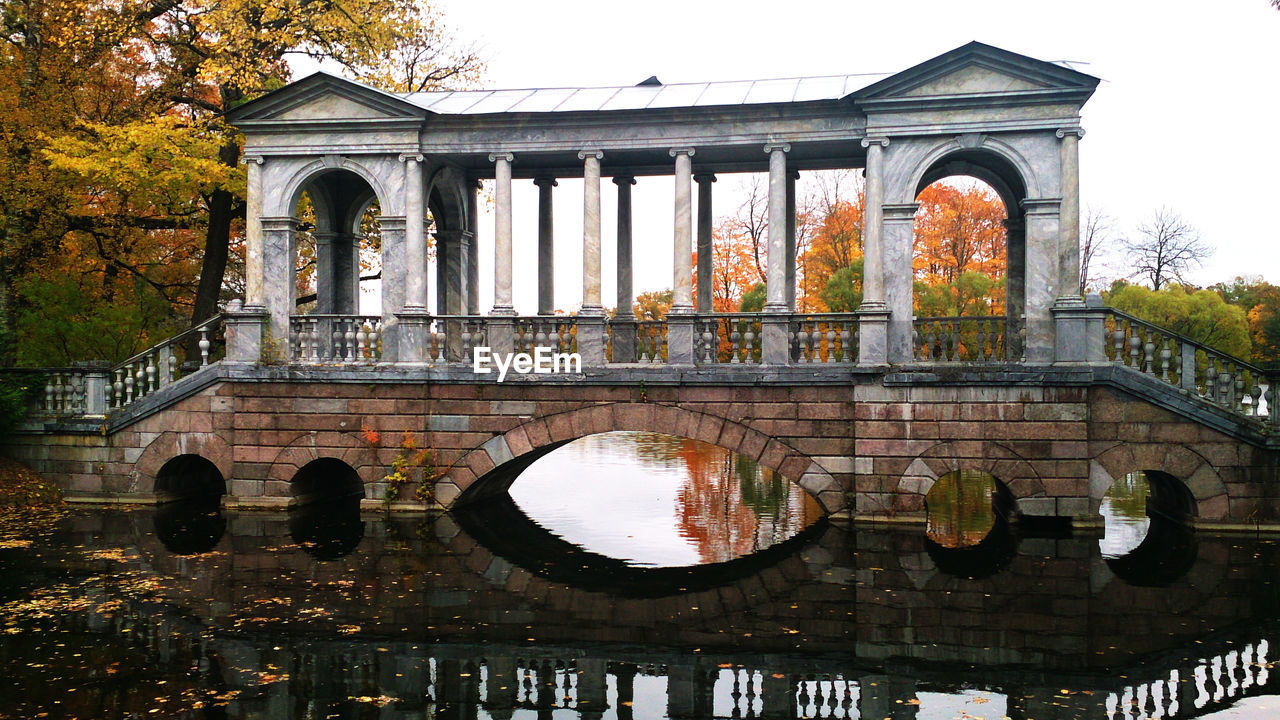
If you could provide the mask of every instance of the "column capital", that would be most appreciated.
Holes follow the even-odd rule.
[[[301,225],[301,221],[292,216],[279,216],[275,217],[261,217],[260,222],[264,231],[297,231]]]
[[[558,182],[556,178],[548,177],[536,177],[533,181],[534,184],[539,187],[547,186],[552,187],[558,187]]]
[[[714,183],[718,181],[715,173],[705,172],[703,173],[697,173],[693,175],[693,180],[698,183],[701,184],[708,182]]]
[[[915,214],[919,208],[919,204],[914,202],[909,203],[886,203],[882,205],[884,219],[886,222],[891,221],[895,221],[914,220]]]
[[[784,142],[768,142],[763,147],[763,151],[766,153],[771,153],[777,150],[779,150],[784,153],[790,152],[791,148],[790,143]]]
[[[411,160],[420,163],[424,161],[424,155],[420,153],[402,153],[398,155],[399,162],[405,162]]]
[[[265,156],[254,154],[244,154],[240,159],[240,164],[249,165],[249,164],[262,165],[265,160]]]
[[[585,160],[589,157],[593,157],[598,160],[603,159],[604,155],[603,151],[596,149],[586,149],[579,151],[577,155],[580,160]]]
[[[489,153],[488,158],[489,162],[495,162],[501,159],[509,163],[514,162],[514,154],[509,152],[503,152],[499,153]]]
[[[1052,198],[1027,198],[1022,200],[1020,204],[1026,215],[1055,215],[1059,213],[1061,208],[1061,198],[1054,197]]]
[[[862,139],[860,143],[862,147],[867,148],[871,147],[873,145],[878,145],[883,148],[888,147],[890,143],[890,139],[885,136],[867,136]]]
[[[407,222],[405,216],[388,216],[383,215],[375,217],[382,231],[404,232],[407,228]]]
[[[619,174],[612,177],[612,182],[620,186],[625,185],[635,185],[638,183],[633,175]]]
[[[695,148],[691,147],[680,147],[678,148],[672,148],[668,151],[671,157],[684,156],[692,157],[695,153]]]
[[[1055,135],[1057,138],[1062,139],[1069,135],[1075,136],[1078,139],[1083,138],[1085,133],[1084,128],[1077,126],[1071,126],[1057,129]]]

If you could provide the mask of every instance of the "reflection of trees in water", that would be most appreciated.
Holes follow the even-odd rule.
[[[688,478],[677,495],[677,510],[680,533],[695,544],[703,562],[719,562],[751,553],[789,538],[819,517],[821,512],[811,498],[799,488],[769,469],[760,467],[756,462],[720,447],[689,439],[678,439],[681,457],[688,471]]]
[[[996,486],[991,476],[980,471],[961,470],[951,472],[939,477],[926,496],[927,522],[926,532],[928,537],[943,548],[958,548],[976,546],[991,532],[997,521],[994,508]]]

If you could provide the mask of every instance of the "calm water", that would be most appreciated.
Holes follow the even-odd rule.
[[[722,451],[661,436],[627,434],[576,442],[532,465],[511,489],[515,500],[448,516],[390,518],[332,507],[291,514],[232,513],[175,504],[163,508],[4,518],[0,535],[0,717],[155,718],[843,718],[992,719],[1279,718],[1280,594],[1275,583],[1280,544],[1257,537],[1189,535],[1150,518],[1149,532],[1126,552],[1097,535],[1032,537],[988,513],[986,535],[962,508],[981,506],[963,489],[945,509],[956,532],[929,534],[921,527],[845,527],[821,521],[790,485]],[[1136,523],[1135,486],[1107,506],[1119,522]]]

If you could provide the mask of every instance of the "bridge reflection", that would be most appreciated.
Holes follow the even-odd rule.
[[[1274,587],[1275,543],[1202,536],[1188,572],[1157,589],[1112,571],[1093,538],[1022,539],[1002,546],[996,566],[956,573],[917,530],[819,525],[766,554],[697,569],[619,568],[608,559],[560,547],[508,510],[496,518],[381,519],[357,515],[362,535],[352,547],[323,535],[350,538],[350,524],[312,526],[302,543],[350,551],[314,553],[286,541],[298,524],[273,515],[227,514],[225,534],[207,554],[190,554],[210,537],[208,525],[149,516],[150,511],[81,515],[30,563],[46,563],[51,577],[90,577],[67,587],[63,612],[14,620],[10,627],[56,631],[0,638],[4,649],[26,637],[49,655],[57,677],[10,660],[23,654],[0,653],[6,681],[24,689],[21,711],[47,709],[52,701],[103,702],[94,667],[69,655],[92,646],[96,657],[126,658],[134,677],[165,677],[160,695],[176,689],[229,717],[536,717],[628,718],[661,714],[674,718],[929,718],[980,701],[988,716],[1022,719],[1200,717],[1246,696],[1275,693],[1271,654],[1280,636]],[[642,574],[677,569],[680,576],[642,575],[665,588],[664,594],[636,595]],[[200,540],[173,541],[172,528],[189,528]]]

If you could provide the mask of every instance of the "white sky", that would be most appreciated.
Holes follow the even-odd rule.
[[[665,83],[899,71],[975,39],[1044,60],[1068,60],[1104,81],[1082,113],[1087,134],[1081,145],[1081,185],[1084,205],[1105,209],[1124,233],[1161,205],[1169,205],[1199,230],[1217,253],[1193,279],[1205,285],[1246,273],[1280,283],[1280,228],[1271,216],[1280,186],[1273,171],[1280,165],[1280,13],[1263,0],[1180,1],[1084,0],[1068,4],[1019,0],[979,2],[906,0],[884,3],[789,0],[782,2],[604,1],[434,0],[461,43],[474,43],[489,64],[482,86],[492,88],[633,84],[655,74]],[[633,195],[637,249],[635,292],[671,287],[672,188],[669,178],[642,178]],[[556,191],[556,307],[576,309],[581,297],[581,181],[562,180]],[[536,190],[528,180],[515,182],[516,305],[524,313],[536,309]],[[614,186],[604,180],[604,301],[614,305]],[[492,217],[481,219],[482,310],[492,303]],[[722,176],[716,187],[716,215],[731,213],[737,205],[734,176]]]

